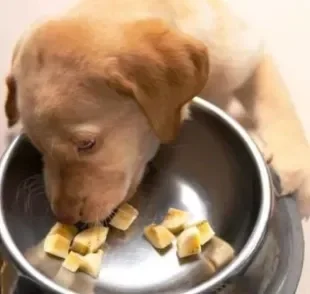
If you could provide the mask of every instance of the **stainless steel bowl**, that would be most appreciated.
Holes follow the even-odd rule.
[[[109,247],[106,253],[99,278],[95,280],[79,273],[75,275],[60,269],[61,261],[43,255],[41,241],[55,221],[45,196],[41,172],[42,166],[40,154],[29,142],[25,136],[21,136],[14,141],[3,156],[0,166],[0,232],[3,250],[20,271],[24,275],[48,291],[58,293],[146,293],[184,293],[188,294],[207,293],[215,290],[224,283],[243,272],[255,256],[263,242],[271,212],[273,193],[269,172],[259,151],[247,134],[237,123],[216,107],[199,98],[195,98],[192,104],[192,120],[185,123],[178,140],[174,145],[163,146],[152,163],[150,171],[145,178],[133,202],[140,212],[140,216],[129,231],[123,234],[115,231],[109,235],[107,242]],[[195,257],[189,262],[179,262],[174,249],[158,254],[142,236],[143,227],[152,222],[160,221],[169,207],[173,207],[188,210],[195,218],[208,218],[218,235],[233,245],[238,255],[232,262],[213,277],[209,278],[203,260]]]

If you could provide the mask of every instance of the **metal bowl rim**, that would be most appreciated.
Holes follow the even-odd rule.
[[[183,294],[200,294],[207,290],[209,291],[214,289],[233,277],[239,274],[248,263],[253,259],[263,240],[266,233],[269,220],[271,215],[273,191],[269,171],[261,153],[256,145],[242,126],[222,110],[202,98],[196,97],[193,100],[194,104],[198,105],[210,114],[224,122],[232,131],[242,139],[253,158],[253,160],[259,172],[259,176],[261,191],[261,204],[255,225],[251,234],[243,248],[232,262],[214,276],[205,282],[186,292]],[[71,294],[76,294],[76,293],[59,285],[41,273],[28,262],[15,244],[7,227],[5,217],[2,210],[3,204],[2,188],[0,191],[0,229],[1,245],[4,250],[20,272],[44,288],[56,293]],[[4,176],[14,150],[19,143],[23,135],[19,135],[11,144],[2,156],[0,164],[0,185],[3,186]]]

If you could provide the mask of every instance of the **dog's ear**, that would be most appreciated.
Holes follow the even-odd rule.
[[[9,128],[13,127],[19,120],[19,113],[17,107],[17,84],[13,74],[12,75],[11,73],[7,75],[5,82],[6,82],[7,90],[7,97],[5,103],[5,113],[7,120],[7,124]],[[11,67],[13,68],[15,60],[16,60],[17,56],[20,51],[21,44],[22,42],[22,38],[20,38],[16,43],[13,50],[12,58],[11,63]]]
[[[14,78],[11,74],[9,74],[6,79],[7,91],[7,98],[5,104],[5,112],[7,119],[7,123],[8,127],[12,127],[17,123],[19,119],[19,115],[17,107],[17,89],[16,82]]]
[[[118,54],[106,58],[103,72],[108,85],[117,91],[131,96],[136,100],[143,110],[151,125],[161,142],[166,143],[176,138],[181,124],[181,111],[183,106],[197,95],[198,95],[205,85],[208,77],[209,69],[209,62],[207,49],[203,43],[179,31],[170,28],[161,21],[156,20],[149,21],[141,21],[126,27],[124,33],[127,37],[125,42],[120,47]]]

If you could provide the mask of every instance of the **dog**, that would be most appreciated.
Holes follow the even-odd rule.
[[[234,115],[235,119],[248,130],[265,156],[266,160],[277,172],[281,181],[282,195],[296,193],[302,216],[308,217],[310,212],[310,157],[309,146],[287,90],[269,54],[265,49],[263,39],[251,25],[237,14],[223,0],[81,0],[77,4],[58,16],[36,24],[23,34],[17,43],[12,58],[11,68],[6,80],[8,92],[5,108],[9,128],[21,122],[23,131],[43,155],[46,192],[53,212],[60,221],[71,224],[81,221],[89,223],[104,219],[120,204],[133,196],[143,177],[147,163],[153,159],[161,144],[169,144],[176,139],[185,119],[189,119],[188,106],[191,100],[197,96],[207,99],[228,112],[233,101],[242,106],[245,115]]]

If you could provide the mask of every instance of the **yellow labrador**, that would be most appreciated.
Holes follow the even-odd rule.
[[[44,156],[44,170],[47,194],[54,213],[62,222],[73,223],[78,221],[91,222],[106,218],[116,206],[133,195],[142,178],[147,162],[153,158],[160,144],[167,144],[175,139],[185,118],[188,102],[198,95],[210,100],[224,109],[228,109],[233,97],[243,106],[251,124],[246,126],[253,135],[262,139],[259,144],[263,150],[270,150],[272,157],[271,163],[280,175],[284,195],[298,190],[299,202],[305,216],[309,215],[310,179],[309,147],[284,85],[269,56],[264,51],[263,41],[252,27],[240,18],[221,0],[83,0],[57,17],[31,27],[20,39],[13,54],[11,70],[7,78],[8,95],[5,107],[9,127],[20,121],[24,131]],[[241,117],[236,117],[244,126],[246,121]]]

